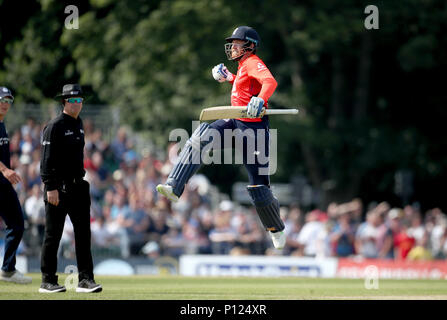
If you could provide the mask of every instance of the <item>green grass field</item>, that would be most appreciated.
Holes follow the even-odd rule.
[[[73,288],[64,293],[52,294],[39,294],[40,274],[33,274],[33,283],[28,285],[22,285],[0,282],[0,300],[26,300],[30,299],[37,300],[51,299],[66,300],[96,299],[103,300],[199,300],[291,300],[344,299],[428,299],[432,300],[447,299],[447,280],[380,280],[378,289],[366,290],[364,284],[364,280],[360,280],[308,278],[243,278],[160,276],[132,276],[128,277],[110,276],[97,276],[95,280],[103,285],[103,292],[94,294],[84,294],[76,293]],[[63,285],[67,275],[61,274],[58,282]]]

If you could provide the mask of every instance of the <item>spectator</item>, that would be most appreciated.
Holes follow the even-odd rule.
[[[112,141],[111,145],[111,149],[115,158],[117,162],[122,162],[124,157],[124,155],[127,150],[127,141],[128,139],[126,130],[124,127],[120,127],[117,134],[116,138]]]
[[[418,211],[414,211],[411,216],[409,216],[411,222],[411,226],[409,227],[407,231],[408,235],[409,236],[415,239],[417,245],[421,244],[424,237],[425,237],[426,231],[425,226],[424,228],[421,213]]]
[[[366,258],[377,258],[379,254],[377,245],[378,229],[380,221],[378,217],[379,213],[373,210],[367,212],[366,221],[361,224],[357,230],[355,237],[355,243],[356,253]]]
[[[328,205],[327,210],[328,219],[334,224],[335,224],[337,219],[339,215],[339,209],[337,203],[333,202],[332,202]]]
[[[315,257],[317,253],[316,241],[320,235],[322,233],[326,232],[325,228],[323,223],[318,220],[320,214],[319,210],[313,210],[306,215],[306,222],[303,226],[298,236],[297,242],[300,244],[299,253],[300,255],[304,255],[310,257]]]
[[[394,237],[395,257],[396,260],[405,260],[408,254],[412,249],[415,245],[416,241],[410,234],[408,231],[410,226],[410,222],[408,220],[404,219],[401,224],[401,228]]]
[[[355,232],[354,228],[350,225],[351,219],[349,212],[342,212],[338,218],[337,223],[332,231],[330,235],[331,242],[333,247],[334,247],[335,255],[341,257],[347,257],[352,255],[355,253],[354,248],[355,236]]]
[[[119,223],[120,223],[124,216],[126,215],[129,208],[126,202],[126,199],[124,194],[120,193],[115,193],[113,197],[113,204],[111,208],[111,218]]]
[[[411,249],[407,256],[407,259],[413,261],[424,261],[431,260],[433,259],[433,255],[429,249],[429,233],[425,232],[422,238],[420,243],[419,243]],[[444,255],[441,259],[445,259]]]
[[[117,239],[108,229],[106,225],[106,220],[104,216],[100,216],[91,224],[92,238],[92,245],[98,247],[102,248],[106,248],[110,246],[118,244],[119,241]]]
[[[36,163],[32,162],[31,161],[31,157],[30,160],[30,164],[27,169],[26,187],[26,191],[31,189],[36,185],[40,187],[41,183],[40,170],[37,162],[37,166]]]
[[[350,213],[350,225],[354,228],[356,229],[358,227],[362,220],[363,208],[363,203],[361,199],[357,198],[354,198],[350,203],[349,209]]]
[[[10,141],[10,150],[11,156],[16,155],[20,156],[21,154],[21,146],[22,136],[20,131],[18,130],[13,133],[11,138]]]
[[[200,229],[200,225],[198,220],[194,218],[191,218],[183,224],[182,231],[182,236],[186,243],[182,244],[185,248],[185,254],[196,254],[211,253],[211,247],[210,242],[206,234]]]
[[[119,237],[120,241],[121,254],[124,259],[130,256],[130,247],[129,238],[126,230],[124,221],[126,216],[129,209],[128,205],[126,203],[125,195],[119,192],[113,194],[113,203],[111,207],[109,212],[104,212],[104,216],[106,219],[108,231],[115,237]]]
[[[235,245],[241,249],[245,249],[252,254],[256,254],[261,255],[265,250],[264,241],[263,230],[253,215],[249,215],[249,213],[245,211],[240,210],[236,210],[231,221],[231,225],[236,231],[236,236],[237,234]]]
[[[445,214],[438,208],[435,208],[429,211],[433,215],[434,225],[431,232],[430,243],[433,256],[438,259],[443,257],[444,236],[446,232],[447,228],[447,219]]]
[[[142,249],[142,253],[145,254],[147,258],[153,261],[154,261],[160,257],[160,248],[157,242],[151,241],[147,243],[146,243]]]
[[[387,212],[386,210],[382,211],[379,203],[378,209],[379,215],[378,213],[379,221],[378,234],[376,239],[377,243],[377,247],[379,252],[378,257],[382,259],[394,259],[394,232],[398,230],[399,221],[394,219],[399,219],[398,212],[393,210],[386,216]],[[388,208],[389,208],[387,203],[382,206]],[[385,215],[387,218],[386,220]]]
[[[213,254],[228,254],[234,246],[235,242],[237,238],[236,230],[231,226],[231,217],[233,208],[233,204],[228,201],[222,201],[219,206],[219,211],[214,217],[214,228],[209,232],[209,237],[211,241],[212,250]]]
[[[294,250],[299,250],[300,246],[297,240],[298,236],[303,224],[303,217],[301,209],[297,205],[292,205],[289,212],[284,220],[285,228],[284,232],[286,233],[286,245],[284,249],[284,255],[293,254]]]
[[[213,228],[214,217],[211,211],[207,211],[203,213],[199,220],[200,226],[200,228],[202,231],[208,238],[209,240],[209,234]]]
[[[158,201],[156,206],[149,214],[152,222],[147,229],[149,241],[154,241],[159,242],[163,236],[169,232],[170,228],[167,223],[167,217],[169,213],[166,206],[160,201]],[[178,228],[175,232],[179,232]]]
[[[43,198],[43,194],[41,190],[39,185],[36,184],[32,187],[31,194],[25,201],[24,205],[24,209],[29,221],[30,225],[32,239],[31,240],[30,246],[36,255],[40,255],[40,248],[43,240],[45,227],[45,207]]]
[[[176,257],[178,257],[186,252],[188,247],[185,240],[183,236],[182,229],[177,228],[173,226],[172,228],[168,228],[166,233],[162,235],[160,241],[162,248],[162,252],[166,255]]]
[[[22,136],[24,136],[29,135],[34,143],[33,142],[34,147],[39,141],[40,139],[40,133],[41,131],[39,125],[37,125],[35,119],[31,118],[27,118],[26,122],[21,128],[20,132]]]
[[[145,212],[143,208],[143,203],[138,197],[136,193],[131,193],[129,200],[129,209],[125,213],[123,217],[124,220],[122,224],[126,229],[127,233],[130,243],[130,253],[134,255],[138,255],[145,242],[145,232],[149,225],[149,217]]]

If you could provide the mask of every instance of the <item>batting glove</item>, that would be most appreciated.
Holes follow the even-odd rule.
[[[220,64],[215,66],[212,70],[212,74],[214,79],[219,82],[221,83],[227,81],[231,81],[235,78],[234,77],[232,73],[228,71],[227,67],[222,63]]]
[[[260,115],[264,105],[264,101],[262,98],[258,97],[252,97],[250,101],[247,106],[247,117],[252,118],[258,118]]]

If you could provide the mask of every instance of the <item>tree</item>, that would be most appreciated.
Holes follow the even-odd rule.
[[[278,170],[272,181],[289,181],[295,175],[306,175],[314,187],[324,192],[323,208],[328,201],[344,201],[359,195],[367,201],[377,199],[395,201],[399,204],[393,189],[395,172],[403,170],[413,173],[415,186],[414,199],[447,205],[439,190],[444,189],[447,173],[446,140],[438,128],[443,128],[447,98],[440,76],[446,75],[447,47],[445,39],[447,28],[446,2],[439,0],[378,1],[380,24],[379,30],[366,30],[364,25],[366,1],[270,1],[202,0],[144,1],[92,0],[81,2],[79,30],[70,30],[60,27],[64,19],[63,5],[53,0],[41,0],[39,11],[35,11],[21,28],[22,36],[16,33],[9,37],[5,51],[0,53],[5,72],[0,73],[0,79],[16,88],[18,99],[29,102],[43,102],[52,97],[67,79],[79,80],[82,85],[91,86],[97,102],[108,104],[120,111],[122,121],[143,132],[159,146],[166,146],[169,132],[175,128],[189,128],[203,106],[229,104],[229,84],[218,84],[211,77],[211,67],[223,61],[233,73],[238,66],[226,61],[223,49],[224,39],[239,25],[251,25],[261,36],[261,46],[257,52],[267,64],[280,85],[270,100],[271,107],[300,107],[299,117],[271,117],[272,128],[278,128]],[[203,170],[227,191],[233,182],[243,178],[242,167],[210,167]]]

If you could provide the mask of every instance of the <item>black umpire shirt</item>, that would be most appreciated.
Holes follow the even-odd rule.
[[[41,162],[40,166],[42,181],[46,186],[48,191],[54,190],[62,187],[62,184],[78,179],[83,179],[85,172],[83,162],[83,150],[85,143],[83,125],[80,116],[76,119],[63,113],[49,122],[45,127],[43,131]]]
[[[0,122],[0,161],[8,168],[10,168],[10,150],[9,139],[5,126],[3,122]],[[0,172],[0,184],[6,184],[10,183]]]

